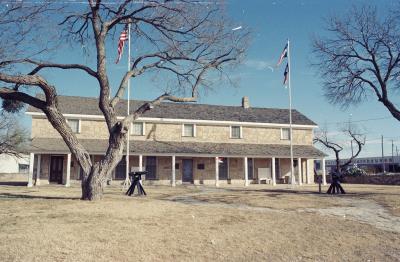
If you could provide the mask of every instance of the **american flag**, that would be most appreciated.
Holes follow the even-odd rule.
[[[289,75],[289,64],[287,64],[284,72],[284,79],[283,84],[286,85],[288,81]]]
[[[281,54],[278,62],[277,65],[278,66],[282,63],[283,59],[287,57],[288,45],[289,44],[286,44]]]
[[[122,56],[123,52],[124,44],[127,39],[128,41],[128,30],[127,25],[122,32],[121,32],[118,43],[118,47],[117,52],[118,50],[118,55],[117,59],[115,63],[117,64],[120,60]]]

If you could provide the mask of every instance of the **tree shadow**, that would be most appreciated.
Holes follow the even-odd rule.
[[[37,195],[39,196],[29,195],[20,194],[6,193],[0,193],[0,198],[11,198],[15,199],[19,198],[24,199],[37,199],[56,200],[80,200],[80,198],[78,197],[69,197],[51,196],[45,196]]]
[[[22,186],[26,187],[27,186],[27,182],[15,181],[1,181],[0,184],[0,186]]]

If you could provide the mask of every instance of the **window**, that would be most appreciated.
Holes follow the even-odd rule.
[[[203,163],[199,164],[197,166],[198,171],[199,170],[204,170],[205,168],[205,164]]]
[[[70,127],[74,133],[80,133],[81,129],[80,131],[81,128],[80,125],[81,127],[80,120],[78,119],[67,119],[67,122]]]
[[[195,125],[193,124],[184,124],[183,127],[183,131],[182,135],[185,137],[195,137]]]
[[[237,139],[242,138],[242,131],[241,126],[231,126],[231,138],[235,138]]]
[[[290,129],[288,128],[282,128],[281,131],[281,140],[290,140]]]
[[[144,122],[134,122],[133,124],[132,122],[131,134],[134,135],[139,136],[143,136],[145,133],[145,126]]]

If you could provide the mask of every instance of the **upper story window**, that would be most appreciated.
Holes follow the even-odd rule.
[[[195,137],[196,135],[196,126],[193,124],[183,124],[182,136],[183,135],[185,137]]]
[[[70,127],[74,133],[80,133],[81,131],[81,120],[77,119],[67,119],[67,122]]]
[[[242,138],[242,130],[241,126],[231,126],[231,132],[230,137],[233,138],[238,139]]]
[[[144,122],[136,122],[132,123],[131,133],[132,135],[141,136],[145,135],[145,126]]]
[[[281,131],[281,140],[290,140],[290,129],[288,128],[282,128]]]

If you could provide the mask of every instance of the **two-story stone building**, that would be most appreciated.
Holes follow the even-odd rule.
[[[267,175],[272,184],[287,183],[290,170],[289,111],[285,109],[257,108],[250,107],[248,98],[244,96],[241,106],[227,106],[196,104],[183,104],[166,102],[146,113],[133,124],[130,133],[130,156],[129,161],[130,169],[134,167],[148,171],[146,182],[174,185],[184,183],[204,184],[239,183],[248,184],[257,182],[259,177]],[[65,184],[69,186],[71,181],[79,180],[81,171],[78,162],[73,158],[61,137],[48,121],[43,113],[30,106],[26,113],[32,117],[32,143],[30,155],[31,162],[28,186],[45,182]],[[94,160],[98,160],[105,152],[108,141],[108,131],[103,117],[98,107],[98,100],[95,98],[59,96],[59,107],[78,138],[89,152]],[[325,155],[314,147],[312,143],[314,129],[316,124],[298,111],[293,110],[293,144],[295,173],[298,184],[314,182],[314,159],[323,159]],[[124,157],[113,172],[112,179],[123,180],[126,176],[126,161]],[[117,109],[122,118],[126,112],[126,101],[121,101]],[[132,111],[144,102],[131,100]]]

